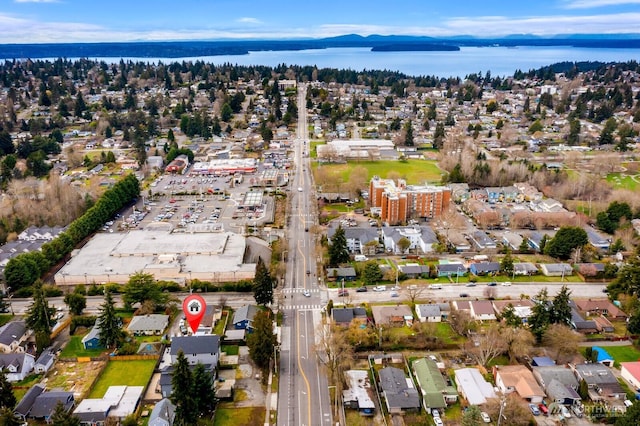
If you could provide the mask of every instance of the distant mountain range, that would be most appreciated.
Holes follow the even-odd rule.
[[[364,36],[349,34],[335,37],[316,39],[274,40],[213,40],[185,41],[94,43],[10,44],[0,44],[0,58],[8,59],[29,58],[68,58],[85,57],[89,58],[112,57],[171,58],[224,55],[243,55],[253,51],[276,51],[355,47],[370,48],[374,51],[456,51],[461,47],[522,46],[570,46],[584,48],[617,48],[640,49],[640,34],[581,34],[544,37],[526,34],[516,34],[498,38],[481,38],[465,35],[444,38],[420,36],[374,35]]]

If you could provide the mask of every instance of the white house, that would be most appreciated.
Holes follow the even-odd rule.
[[[424,322],[442,322],[442,315],[439,304],[418,304],[415,308],[419,321]]]
[[[35,360],[33,355],[25,353],[11,353],[7,354],[0,354],[0,369],[6,370],[5,371],[8,382],[16,382],[22,380],[33,371]]]
[[[171,345],[171,356],[172,364],[176,362],[179,351],[182,350],[189,363],[193,365],[200,363],[207,365],[217,366],[220,354],[220,336],[216,335],[194,335],[192,336],[177,336],[172,338]]]
[[[176,407],[171,403],[169,399],[164,398],[155,405],[149,417],[148,426],[172,426],[175,419],[175,411]]]

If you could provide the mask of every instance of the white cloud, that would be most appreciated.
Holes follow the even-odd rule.
[[[631,4],[640,4],[640,0],[567,0],[564,7],[568,9],[580,9],[593,8],[624,5]]]
[[[259,19],[251,17],[244,17],[237,19],[236,23],[237,22],[241,23],[254,24],[262,24],[262,20],[261,22]]]

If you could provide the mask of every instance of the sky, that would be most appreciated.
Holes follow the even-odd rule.
[[[319,1],[297,0],[280,0],[271,2],[258,0],[0,0],[0,43],[54,43],[77,42],[190,40],[316,38],[356,33],[365,36],[370,34],[440,36],[468,35],[488,37],[516,34],[554,35],[563,34],[585,34],[640,33],[640,0],[460,0],[453,2],[430,0],[323,0]]]

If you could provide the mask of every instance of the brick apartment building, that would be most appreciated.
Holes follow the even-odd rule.
[[[393,180],[374,177],[370,182],[369,195],[371,207],[380,209],[380,216],[382,220],[390,225],[396,225],[404,223],[411,218],[434,218],[440,216],[451,200],[451,190],[447,187],[439,187],[428,185],[421,186],[409,185],[403,180],[399,178],[397,186]]]

